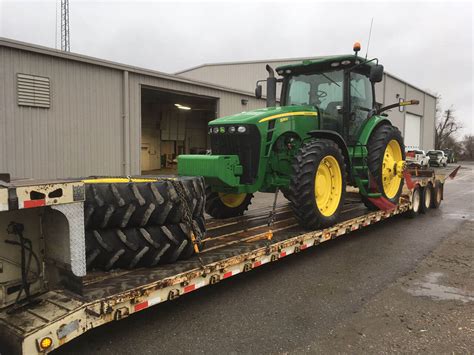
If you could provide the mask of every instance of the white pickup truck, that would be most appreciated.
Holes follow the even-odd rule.
[[[429,157],[429,165],[431,166],[435,166],[442,167],[440,166],[446,167],[447,165],[447,157],[443,151],[441,150],[431,150],[427,152],[427,156]]]
[[[430,158],[427,156],[423,150],[413,149],[415,150],[408,150],[406,153],[406,161],[408,165],[414,165],[424,167],[428,167],[429,165]]]

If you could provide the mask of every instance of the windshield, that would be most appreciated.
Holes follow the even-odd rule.
[[[338,105],[342,105],[343,95],[343,71],[337,71],[322,73],[302,74],[293,76],[289,78],[286,93],[286,105],[309,105],[316,106],[323,110],[324,110],[328,107],[330,103],[335,103]]]

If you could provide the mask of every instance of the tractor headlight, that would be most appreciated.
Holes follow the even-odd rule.
[[[238,132],[241,133],[245,133],[247,130],[248,129],[244,126],[239,126],[237,129]]]
[[[217,127],[213,127],[212,130],[213,133],[215,134],[219,133],[219,128]]]
[[[209,127],[209,134],[212,134],[213,132],[213,128],[211,127]]]
[[[236,131],[236,127],[232,126],[230,126],[228,130],[230,134],[231,133],[235,133]]]

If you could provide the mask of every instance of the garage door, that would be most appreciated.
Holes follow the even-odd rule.
[[[404,140],[406,149],[420,149],[421,145],[421,118],[422,117],[407,113],[405,115],[405,127]]]

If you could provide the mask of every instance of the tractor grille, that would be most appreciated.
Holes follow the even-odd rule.
[[[257,177],[260,152],[260,134],[258,128],[254,125],[246,125],[247,131],[244,133],[229,133],[228,129],[231,125],[219,125],[219,127],[225,127],[225,133],[211,133],[210,138],[212,154],[215,155],[238,155],[242,166],[243,166],[243,174],[240,180],[241,184],[252,184]]]

